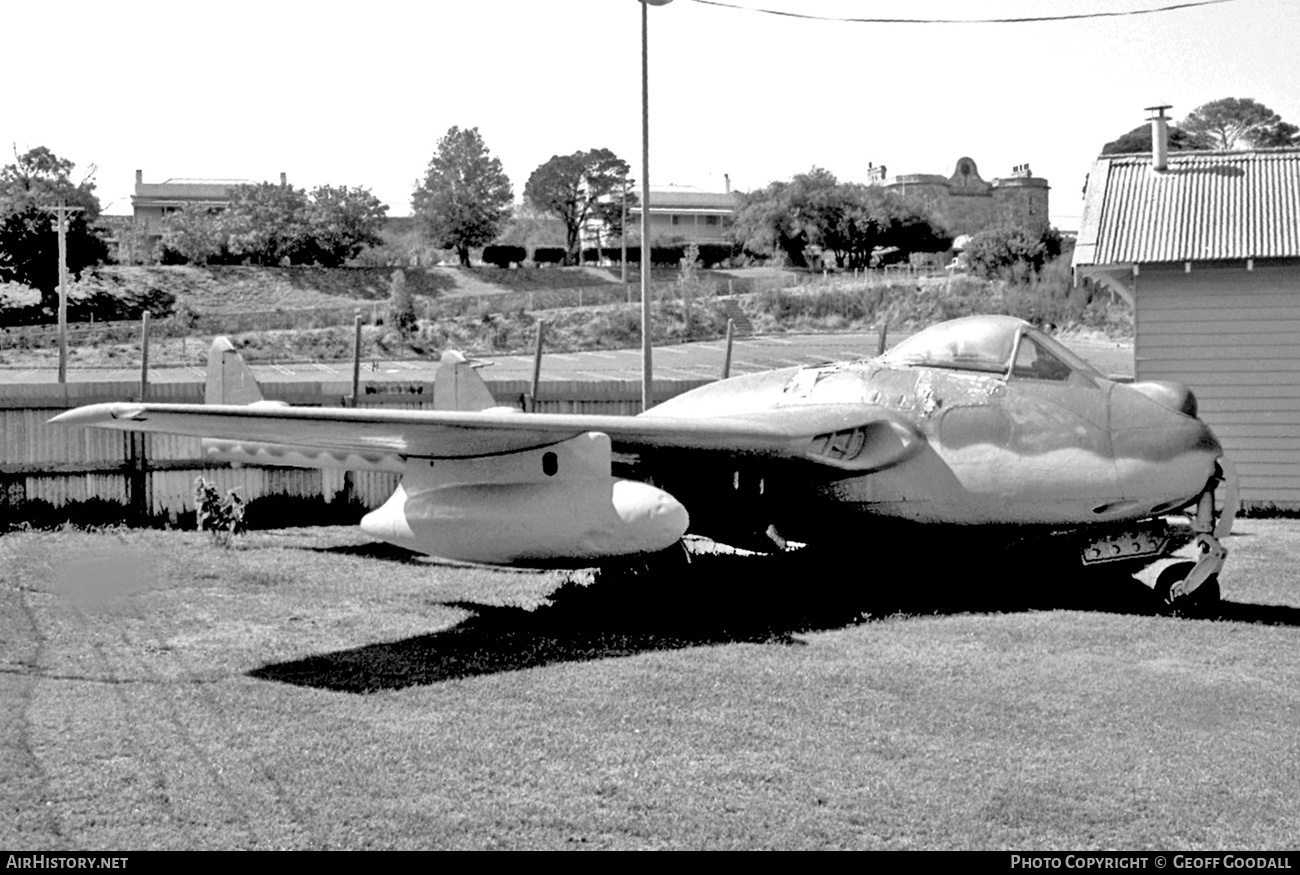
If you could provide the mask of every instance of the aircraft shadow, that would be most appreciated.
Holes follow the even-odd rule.
[[[344,556],[351,556],[429,568],[458,568],[475,567],[463,562],[449,561],[426,555],[413,552],[407,549],[381,542],[372,542],[353,545],[341,545],[329,547],[303,547],[299,548],[310,552]],[[493,572],[500,574],[516,573],[522,575],[534,574],[536,569],[493,566]]]
[[[561,663],[739,642],[797,646],[799,633],[843,628],[887,617],[1016,612],[1032,610],[1073,610],[1152,615],[1161,610],[1149,588],[1134,578],[1117,575],[1081,586],[1065,580],[1009,580],[998,586],[952,567],[936,569],[933,559],[906,567],[847,566],[790,554],[764,557],[703,556],[688,565],[602,569],[590,586],[569,580],[551,594],[549,605],[530,610],[463,602],[450,603],[474,615],[452,628],[425,635],[265,666],[249,672],[250,677],[342,692],[369,693]],[[1223,602],[1217,618],[1237,622],[1300,626],[1300,608]]]
[[[361,544],[326,547],[306,547],[300,548],[315,553],[351,556],[393,562],[401,564],[420,565],[428,564],[427,557],[402,548],[381,542],[370,542]]]

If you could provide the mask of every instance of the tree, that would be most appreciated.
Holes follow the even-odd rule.
[[[277,265],[287,258],[291,263],[308,250],[308,202],[306,192],[286,184],[264,183],[239,186],[232,192],[231,203],[220,219],[229,231],[228,246],[230,252],[250,263],[262,265]]]
[[[759,253],[782,251],[794,266],[807,266],[807,249],[815,246],[833,254],[838,267],[854,269],[870,267],[873,253],[882,248],[896,247],[904,251],[941,251],[951,246],[951,236],[926,209],[885,188],[854,183],[840,183],[829,171],[814,167],[809,173],[796,175],[790,182],[777,182],[743,197],[732,232],[748,251]]]
[[[1135,128],[1118,138],[1105,144],[1100,154],[1148,153],[1152,152],[1152,135],[1150,123]],[[1174,125],[1169,125],[1167,129],[1167,147],[1170,152],[1211,148],[1208,138],[1201,134],[1195,134]]]
[[[383,240],[379,235],[385,221],[387,207],[367,189],[342,187],[321,186],[312,191],[306,213],[307,236],[300,255],[304,261],[328,267],[338,267],[357,255],[364,247],[382,244]]]
[[[413,192],[413,209],[429,238],[439,247],[455,249],[461,266],[469,267],[469,248],[493,242],[511,213],[513,189],[499,159],[491,156],[476,127],[464,131],[453,125],[439,141],[423,182]]]
[[[289,186],[266,182],[234,189],[229,207],[222,211],[203,207],[189,207],[165,217],[162,221],[164,258],[193,264],[242,262],[275,266],[287,258],[293,263],[339,267],[366,247],[383,243],[379,235],[388,208],[365,188],[321,186],[310,193]]]
[[[1250,98],[1223,98],[1200,106],[1189,114],[1182,125],[1190,133],[1204,136],[1212,148],[1233,149],[1240,143],[1248,147],[1257,147],[1295,144],[1298,130],[1294,125],[1284,122],[1276,112]]]
[[[516,205],[512,216],[496,240],[498,244],[522,246],[530,251],[539,246],[562,246],[565,241],[565,230],[561,221],[553,216],[541,212],[525,201]]]
[[[606,222],[620,214],[623,186],[635,184],[627,178],[630,166],[608,149],[601,148],[552,158],[534,170],[525,187],[525,199],[538,210],[558,218],[564,223],[566,240],[565,265],[577,264],[579,256],[581,231],[588,220],[594,219]]]
[[[229,231],[219,214],[207,207],[192,205],[165,216],[161,222],[161,235],[162,256],[164,263],[185,263],[203,265],[211,261],[227,260],[230,256],[228,251]]]
[[[71,180],[74,162],[60,158],[43,145],[20,155],[15,151],[15,163],[0,168],[0,280],[20,283],[39,290],[42,296],[42,306],[52,311],[56,308],[59,269],[58,237],[53,214],[45,208],[63,203],[84,208],[69,217],[66,239],[68,269],[75,275],[87,267],[102,263],[107,259],[107,245],[92,228],[100,213],[99,200],[94,194],[93,169],[77,184]]]

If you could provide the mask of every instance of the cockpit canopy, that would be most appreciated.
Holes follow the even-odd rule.
[[[1007,377],[1068,382],[1074,377],[1100,378],[1100,374],[1090,365],[1057,342],[1025,321],[1010,316],[972,316],[932,326],[903,341],[884,354],[878,361],[891,366],[928,367],[995,374]]]

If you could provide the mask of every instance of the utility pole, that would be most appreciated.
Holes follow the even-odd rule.
[[[67,342],[67,318],[66,314],[68,281],[66,240],[67,222],[71,213],[83,211],[84,207],[69,207],[64,200],[58,207],[44,207],[46,211],[55,213],[57,226],[59,257],[59,295],[58,318],[59,350],[58,381],[61,385],[66,382]]]
[[[620,231],[621,245],[620,263],[621,267],[621,280],[628,305],[632,303],[630,288],[628,284],[627,253],[626,231],[627,227],[627,180],[625,172],[622,179],[622,198]]]

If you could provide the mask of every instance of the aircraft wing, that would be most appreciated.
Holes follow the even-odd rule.
[[[867,472],[896,464],[925,442],[916,426],[897,414],[873,405],[853,403],[792,405],[739,415],[692,418],[646,415],[636,416],[298,407],[287,406],[129,403],[100,403],[59,414],[51,421],[67,425],[157,432],[238,441],[307,446],[360,453],[379,452],[434,459],[471,458],[504,454],[550,445],[586,432],[605,432],[620,452],[671,448],[727,451],[807,460],[847,472]]]

